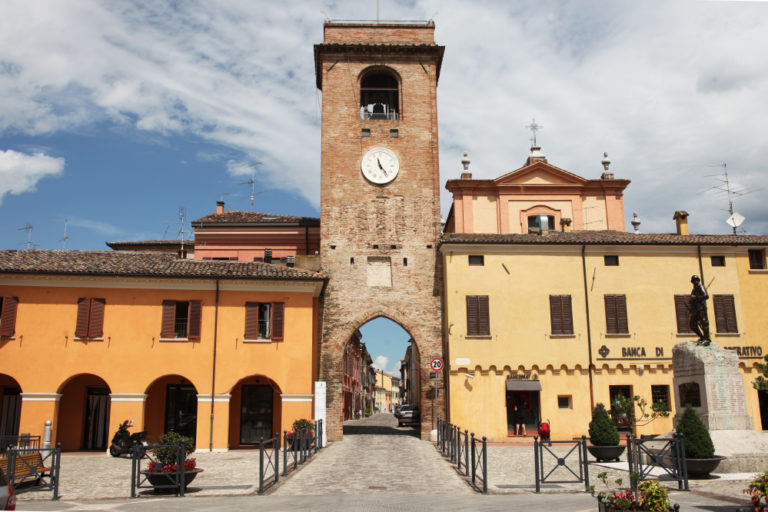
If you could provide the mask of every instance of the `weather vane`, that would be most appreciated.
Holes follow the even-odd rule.
[[[526,126],[526,128],[530,129],[532,133],[532,137],[531,140],[533,144],[533,147],[537,147],[536,133],[539,129],[540,131],[544,127],[536,123],[535,118],[533,118],[531,124]]]

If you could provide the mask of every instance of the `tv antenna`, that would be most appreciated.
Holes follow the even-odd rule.
[[[179,219],[177,222],[169,222],[164,233],[163,238],[166,236],[169,229],[171,225],[176,225],[180,227],[177,233],[177,237],[181,242],[181,250],[184,250],[184,243],[187,237],[186,236],[187,233],[186,228],[186,213],[184,207],[179,207],[178,211]]]
[[[33,226],[29,223],[21,227],[16,229],[22,231],[27,231],[27,241],[19,244],[20,245],[25,245],[27,250],[37,246],[37,244],[32,241],[32,236]]]
[[[736,235],[738,229],[746,219],[740,214],[734,211],[733,202],[733,197],[738,196],[745,195],[745,192],[732,189],[729,180],[728,172],[726,162],[719,165],[722,165],[724,172],[722,176],[717,178],[721,183],[721,185],[713,187],[712,188],[726,193],[728,201],[728,211],[730,215],[725,221],[725,222],[732,227],[734,236]]]
[[[241,185],[250,185],[250,203],[251,211],[254,211],[254,202],[255,196],[262,194],[264,191],[255,192],[255,187],[256,179],[255,181],[256,170],[256,166],[261,165],[261,162],[257,161],[247,166],[252,168],[251,176],[249,180],[238,183]]]
[[[62,222],[63,224],[63,236],[57,241],[62,243],[62,250],[66,250],[66,243],[70,238],[67,234],[67,230],[68,220],[67,218],[64,218],[60,219],[55,219],[56,222]]]

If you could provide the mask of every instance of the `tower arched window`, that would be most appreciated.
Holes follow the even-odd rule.
[[[399,84],[397,79],[391,74],[384,71],[371,72],[362,78],[360,92],[360,107],[361,119],[399,119]]]

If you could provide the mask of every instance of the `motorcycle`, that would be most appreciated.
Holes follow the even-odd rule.
[[[125,420],[119,427],[114,435],[108,452],[114,457],[119,457],[123,454],[130,453],[133,443],[136,442],[142,450],[146,451],[150,447],[146,439],[146,432],[144,431],[131,433],[127,430],[132,426],[133,420]]]

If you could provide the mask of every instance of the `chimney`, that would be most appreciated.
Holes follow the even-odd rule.
[[[219,215],[223,214],[224,212],[224,204],[225,204],[223,200],[219,200],[216,204],[216,214]]]
[[[273,262],[272,261],[272,249],[270,248],[265,248],[264,251],[264,262],[269,263]]]
[[[295,256],[293,255],[288,255],[286,265],[289,267],[294,267],[295,265]]]
[[[689,235],[689,231],[687,218],[689,214],[683,210],[679,210],[674,213],[673,219],[676,220],[676,226],[677,234],[683,236]]]
[[[572,219],[570,218],[561,218],[560,223],[562,228],[562,232],[571,232],[572,230]]]

